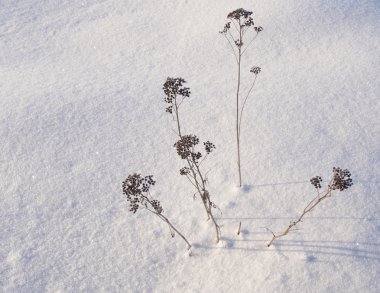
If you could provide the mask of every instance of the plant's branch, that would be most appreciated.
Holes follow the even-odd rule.
[[[196,186],[194,182],[193,184],[193,182],[190,178],[189,176],[193,176],[191,175],[186,175],[186,177],[195,188],[197,188],[197,186]]]
[[[178,110],[179,108],[183,102],[185,98],[183,96],[182,99],[178,104]]]
[[[182,138],[181,131],[180,123],[179,118],[179,111],[178,111],[179,109],[177,103],[177,98],[175,95],[174,100],[175,111],[176,117],[177,126],[178,132],[178,136],[179,134],[180,138]]]
[[[237,151],[237,161],[238,169],[239,181],[239,185],[237,186],[241,187],[242,185],[240,155],[240,139],[239,118],[239,100],[241,76],[241,60],[242,56],[241,51],[241,46],[238,46],[238,72],[237,81],[236,102],[236,131]],[[239,34],[239,38],[241,44],[242,42],[242,35],[240,23],[240,18],[239,20],[239,29],[240,27]]]
[[[255,84],[257,77],[257,75],[255,75],[255,77],[251,87],[248,92],[244,100],[242,108],[240,114],[238,129],[239,129],[239,138],[240,140],[241,129],[242,117],[244,108],[247,100]]]
[[[239,31],[240,25],[240,19],[239,21],[239,25],[238,23],[239,27],[238,29],[237,25],[238,24],[236,24],[234,19],[230,22],[232,22],[238,34],[240,30]]]
[[[231,48],[236,62],[238,62],[238,58],[237,58],[235,50],[231,42],[225,33],[224,35],[228,42]]]
[[[272,245],[273,241],[286,235],[292,230],[294,230],[293,227],[300,223],[305,215],[313,210],[319,203],[325,199],[330,196],[332,191],[330,187],[328,187],[328,188],[322,197],[315,197],[305,208],[302,213],[297,220],[291,222],[287,228],[286,227],[285,231],[280,234],[276,235],[271,231],[273,236],[269,243],[266,245],[269,247]]]
[[[243,55],[244,53],[253,42],[256,38],[258,35],[258,33],[256,33],[256,34],[250,42],[249,44],[248,42],[248,44],[245,48],[241,54]]]
[[[199,166],[196,161],[192,158],[186,158],[189,168],[191,172],[190,176],[195,180],[193,182],[190,177],[186,176],[188,179],[196,189],[201,198],[205,208],[208,220],[211,218],[215,226],[217,237],[217,243],[220,239],[220,229],[216,222],[212,213],[211,206],[211,202],[208,196],[205,195],[205,182],[201,172]],[[177,97],[174,97],[174,102],[173,104],[176,117],[177,127],[178,132],[177,135],[182,139],[179,115],[179,106],[183,102],[181,101],[179,105],[177,101]],[[194,153],[194,146],[192,150]],[[199,177],[198,180],[197,173]]]
[[[201,161],[200,160],[199,166],[201,166],[202,162],[205,161],[206,157],[207,159],[208,154],[206,154]]]
[[[154,211],[150,211],[155,214],[168,224],[170,228],[174,230],[187,244],[187,249],[190,250],[192,246],[182,233],[179,232],[169,220],[165,216]],[[174,237],[173,235],[172,237]]]

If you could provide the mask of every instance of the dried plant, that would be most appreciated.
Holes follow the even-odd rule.
[[[337,168],[333,167],[333,174],[332,178],[325,191],[321,193],[320,190],[322,187],[321,183],[323,179],[319,176],[311,178],[310,183],[315,187],[317,191],[317,195],[305,208],[297,220],[291,222],[287,228],[281,233],[277,235],[268,229],[273,235],[270,241],[266,246],[270,247],[274,241],[286,235],[299,223],[300,223],[305,215],[310,212],[320,203],[327,198],[332,197],[332,192],[336,190],[343,191],[347,189],[353,185],[350,172],[346,169]]]
[[[207,188],[207,179],[204,173],[201,169],[201,165],[210,153],[215,149],[215,145],[209,141],[203,142],[206,154],[204,155],[199,151],[195,149],[199,143],[199,139],[197,136],[190,134],[186,135],[182,134],[181,129],[180,117],[179,110],[182,103],[186,98],[190,97],[190,89],[183,85],[187,82],[181,78],[169,78],[169,76],[163,86],[165,97],[164,99],[168,106],[166,112],[170,113],[176,123],[177,132],[179,139],[174,145],[178,154],[182,160],[186,160],[186,166],[185,166],[179,170],[180,175],[185,176],[189,182],[193,185],[202,201],[206,212],[208,220],[211,219],[215,227],[217,243],[220,241],[220,228],[215,219],[212,209],[217,207],[211,200],[211,196]]]
[[[261,70],[260,67],[255,66],[251,68],[250,72],[254,74],[248,91],[244,98],[243,102],[241,104],[241,93],[240,89],[241,85],[241,76],[242,58],[247,49],[250,47],[258,35],[263,29],[261,26],[255,26],[252,16],[252,12],[241,8],[229,13],[227,17],[230,21],[226,23],[223,29],[220,33],[224,35],[230,46],[234,55],[238,70],[237,73],[236,109],[236,132],[237,154],[237,161],[239,181],[239,187],[243,186],[242,185],[241,162],[240,148],[241,144],[241,127],[243,111],[248,98],[250,95],[255,84],[257,77]],[[249,42],[245,43],[246,39]]]
[[[150,187],[156,184],[152,175],[147,176],[143,177],[139,174],[129,175],[123,182],[122,185],[123,192],[130,204],[130,212],[136,213],[140,209],[145,209],[159,217],[162,220],[168,224],[170,231],[172,237],[174,237],[176,232],[187,244],[187,249],[190,250],[191,246],[189,242],[173,225],[163,214],[164,211],[161,205],[160,201],[153,199],[150,193]]]

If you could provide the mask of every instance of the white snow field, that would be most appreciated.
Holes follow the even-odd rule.
[[[284,0],[233,1],[229,0],[87,0],[79,1],[57,0],[0,0],[0,292],[348,292],[380,292],[380,81],[380,1]],[[214,231],[199,198],[193,199],[193,187],[178,171],[184,164],[173,147],[176,140],[175,125],[165,108],[162,86],[168,76],[184,78],[193,93],[181,107],[183,131],[213,142],[217,148],[202,165],[208,176],[211,196],[222,212],[214,211],[222,232],[222,241],[216,245]],[[242,128],[242,167],[244,188],[237,188],[235,121],[236,64],[228,44],[219,32],[227,21],[226,14],[240,7],[253,11],[255,23],[265,27],[243,60],[243,91],[250,85],[249,69],[254,65],[262,67],[254,90],[246,106]],[[144,210],[132,214],[121,188],[122,180],[134,172],[154,176],[157,181],[151,194],[161,201],[166,215],[192,243],[191,257],[180,237],[171,238],[168,227],[154,215]],[[350,169],[354,185],[324,201],[298,225],[296,230],[267,247],[272,235],[268,229],[281,233],[317,193],[308,180],[318,174],[327,182],[334,166]],[[242,221],[242,234],[235,234]]]

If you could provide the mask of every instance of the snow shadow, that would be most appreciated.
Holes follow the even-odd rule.
[[[361,243],[346,241],[304,241],[282,240],[278,240],[269,248],[265,247],[269,239],[256,239],[258,240],[241,239],[223,238],[224,243],[223,247],[216,247],[199,244],[195,246],[199,249],[211,250],[218,249],[226,250],[233,253],[235,251],[251,253],[277,253],[288,259],[291,254],[302,253],[306,255],[305,262],[310,263],[314,263],[320,261],[316,256],[332,256],[356,258],[357,260],[363,259],[380,261],[380,243]],[[240,244],[246,242],[243,246]],[[252,243],[247,245],[248,242]]]

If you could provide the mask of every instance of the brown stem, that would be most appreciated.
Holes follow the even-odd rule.
[[[209,196],[205,194],[205,181],[202,174],[197,162],[193,159],[186,158],[189,168],[191,171],[194,182],[188,178],[193,185],[197,190],[201,198],[205,208],[207,214],[208,220],[211,218],[214,224],[216,230],[217,244],[220,239],[220,227],[216,222],[212,213],[212,205]],[[176,117],[178,135],[181,139],[182,137],[180,125],[179,114],[179,106],[177,103],[177,97],[174,97],[174,109]],[[197,178],[197,173],[200,179]]]
[[[240,24],[240,19],[239,22],[239,29],[240,27],[239,34],[240,38],[239,39],[240,45],[239,43],[238,50],[238,77],[237,82],[236,103],[236,131],[237,151],[237,161],[238,169],[239,181],[239,185],[237,186],[241,187],[242,185],[241,173],[240,154],[240,142],[239,121],[239,93],[240,89],[241,69],[241,59],[242,55],[241,52],[242,36],[242,32]]]
[[[289,225],[285,230],[285,231],[280,234],[277,235],[272,232],[273,237],[267,245],[269,247],[272,245],[273,241],[286,235],[290,232],[292,228],[302,221],[303,217],[308,213],[312,211],[320,202],[327,198],[331,196],[332,189],[329,186],[327,190],[325,193],[321,198],[319,192],[317,196],[318,197],[313,198],[305,208],[302,213],[297,220],[293,221]]]
[[[239,136],[241,133],[241,126],[243,111],[247,100],[254,86],[256,81],[257,75],[255,75],[255,77],[251,87],[246,96],[244,100],[242,108],[240,113],[239,126],[238,125],[239,129]],[[239,138],[240,140],[240,137]]]

